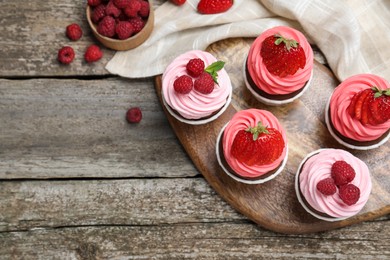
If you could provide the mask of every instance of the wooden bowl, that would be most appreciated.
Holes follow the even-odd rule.
[[[123,40],[115,39],[104,36],[98,33],[97,29],[96,24],[92,22],[91,17],[91,13],[92,11],[89,5],[87,5],[86,10],[86,14],[89,25],[96,39],[106,47],[111,49],[120,51],[129,50],[137,47],[147,40],[153,30],[154,26],[154,14],[152,2],[153,1],[149,0],[150,7],[150,11],[148,19],[145,24],[144,28],[139,32],[133,36]]]

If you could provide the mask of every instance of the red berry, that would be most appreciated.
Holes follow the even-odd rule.
[[[204,72],[195,80],[194,85],[195,90],[203,94],[210,94],[214,89],[215,82],[210,74],[206,72]]]
[[[102,4],[101,4],[97,6],[93,9],[91,16],[91,18],[94,23],[98,23],[102,18],[106,16],[106,6]]]
[[[344,203],[350,206],[357,203],[360,197],[360,189],[356,186],[353,184],[348,184],[341,186],[339,189],[339,196]]]
[[[201,0],[198,4],[197,9],[199,13],[204,14],[213,14],[225,12],[231,8],[233,4],[233,0]]]
[[[306,63],[306,57],[303,49],[297,41],[293,39],[287,39],[280,35],[273,35],[268,37],[263,41],[262,46],[260,52],[264,64],[269,72],[275,75],[283,78],[289,75],[294,75],[300,68],[304,68]]]
[[[87,2],[89,6],[97,6],[101,4],[102,2],[102,0],[88,0]]]
[[[334,180],[335,184],[338,186],[344,185],[350,182],[354,179],[356,174],[354,169],[353,169],[351,165],[344,161],[337,161],[332,165],[331,170],[331,175]]]
[[[187,94],[191,91],[193,87],[193,83],[192,78],[186,75],[182,75],[175,80],[173,84],[174,88],[174,90],[178,93],[183,94]]]
[[[193,77],[197,77],[201,75],[204,71],[205,67],[205,65],[202,59],[198,58],[190,59],[186,66],[186,69],[189,75]]]
[[[147,18],[149,16],[150,10],[150,5],[148,1],[140,1],[141,5],[141,7],[138,13],[142,18]]]
[[[66,27],[66,34],[69,39],[73,41],[75,41],[81,38],[83,33],[81,28],[78,24],[74,23],[69,25]]]
[[[117,35],[119,39],[126,39],[130,37],[133,33],[133,27],[131,23],[127,21],[119,21],[116,26],[115,30]]]
[[[109,15],[116,18],[119,17],[122,12],[121,9],[120,9],[111,1],[110,0],[106,6],[106,15]]]
[[[119,8],[123,9],[127,7],[130,4],[131,0],[113,0],[114,4]]]
[[[337,189],[336,185],[335,184],[333,179],[329,177],[322,180],[317,183],[316,187],[318,191],[325,195],[332,195],[336,193]]]
[[[137,0],[131,0],[128,5],[124,8],[124,12],[129,18],[133,18],[138,16],[138,12],[140,11],[141,7],[141,3]]]
[[[126,114],[126,118],[129,123],[139,123],[142,119],[142,112],[140,108],[138,107],[133,107],[128,110]]]
[[[97,61],[102,58],[103,54],[99,46],[95,45],[90,45],[87,49],[84,55],[85,60],[89,63]]]
[[[376,88],[374,88],[374,99],[369,108],[369,110],[373,118],[374,123],[371,124],[376,125],[377,125],[385,123],[386,121],[390,119],[390,89],[384,90],[380,90]]]
[[[184,4],[186,1],[187,0],[171,0],[169,1],[176,5],[180,6]]]
[[[132,18],[128,21],[132,24],[134,30],[134,34],[135,34],[139,32],[144,28],[145,24],[145,23],[142,18],[137,16],[138,17]]]
[[[58,52],[58,61],[64,64],[68,64],[72,62],[75,56],[75,53],[72,47],[68,46],[63,46]]]
[[[234,139],[232,144],[231,153],[237,160],[250,166],[255,165],[266,165],[271,163],[278,159],[281,155],[284,149],[285,143],[281,134],[278,130],[274,128],[270,128],[263,126],[260,121],[256,127],[250,127],[247,129],[240,130],[236,135]]]
[[[97,29],[98,33],[104,36],[112,38],[115,34],[115,29],[116,23],[114,18],[110,16],[105,16],[99,23]]]

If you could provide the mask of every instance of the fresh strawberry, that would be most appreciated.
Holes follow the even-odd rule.
[[[228,10],[233,6],[233,0],[200,0],[197,7],[198,12],[202,14],[214,14],[226,12]]]
[[[336,193],[337,189],[337,188],[335,184],[333,179],[329,177],[329,178],[322,179],[322,180],[317,183],[316,187],[318,191],[325,195],[332,195]]]
[[[138,107],[133,107],[129,109],[126,114],[126,120],[130,123],[139,123],[142,119],[142,112],[140,108]]]
[[[173,82],[174,90],[178,93],[183,94],[187,94],[191,91],[193,87],[193,83],[192,78],[187,75],[183,75],[174,80],[174,84]]]
[[[206,94],[210,94],[214,89],[215,82],[210,74],[206,72],[202,72],[202,74],[195,80],[194,85],[195,90],[196,90],[201,93]]]
[[[355,185],[350,183],[342,186],[339,189],[339,196],[344,203],[350,206],[357,203],[360,197],[360,189],[356,186]]]
[[[205,65],[202,59],[198,58],[194,58],[194,59],[189,60],[188,64],[187,62],[186,69],[188,74],[193,77],[197,77],[201,75],[205,68]]]
[[[66,27],[66,35],[70,40],[75,41],[79,40],[82,37],[83,33],[82,29],[81,28],[78,24],[74,23],[72,23]]]
[[[381,124],[385,122],[390,119],[390,89],[384,90],[380,90],[376,87],[375,87],[362,90],[358,92],[353,96],[347,109],[348,113],[354,118],[360,121],[364,125],[368,124],[375,125]]]
[[[294,75],[300,68],[303,69],[306,64],[306,56],[303,49],[297,41],[293,39],[287,39],[282,36],[278,34],[267,37],[263,42],[261,49],[260,54],[267,69],[272,74],[283,78],[289,75]]]
[[[285,145],[283,138],[281,134],[277,129],[264,126],[260,121],[257,126],[253,127],[248,127],[247,129],[238,131],[233,141],[231,152],[234,157],[239,161],[250,166],[255,165],[266,165],[271,163],[278,159],[282,153]]]
[[[346,162],[342,160],[334,162],[331,168],[331,175],[334,180],[335,184],[338,186],[344,185],[350,182],[354,179],[356,174],[355,171],[351,165]]]
[[[183,5],[186,1],[187,0],[170,0],[170,2],[174,4],[179,6]]]
[[[97,61],[101,59],[103,55],[103,53],[100,48],[99,46],[92,44],[87,49],[84,55],[84,58],[86,62],[91,63]]]

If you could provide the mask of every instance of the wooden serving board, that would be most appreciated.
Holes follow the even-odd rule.
[[[276,232],[297,234],[324,231],[346,226],[377,218],[390,213],[390,141],[377,149],[369,151],[355,151],[344,148],[331,137],[325,125],[324,112],[326,103],[333,90],[339,83],[332,73],[327,68],[316,61],[311,86],[299,100],[287,105],[275,107],[263,105],[251,96],[245,85],[242,73],[242,65],[253,39],[240,39],[224,40],[211,45],[207,50],[219,59],[226,61],[225,67],[231,78],[233,86],[233,100],[229,107],[217,120],[204,125],[194,126],[179,122],[163,108],[171,125],[179,140],[197,168],[219,195],[238,211],[259,225]],[[303,158],[309,153],[320,148],[341,148],[347,150],[367,163],[371,172],[373,185],[372,192],[368,202],[361,212],[356,216],[343,221],[329,222],[316,219],[306,212],[299,203],[294,190],[294,180],[297,169]],[[274,179],[264,184],[250,185],[239,183],[225,174],[218,164],[215,151],[216,139],[221,129],[232,117],[237,111],[251,107],[269,110],[278,118],[286,130],[289,146],[289,157],[285,169]],[[161,102],[161,76],[157,76],[155,82],[156,90]]]

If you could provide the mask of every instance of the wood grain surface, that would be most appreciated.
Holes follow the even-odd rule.
[[[246,88],[242,76],[242,65],[251,43],[247,40],[237,39],[217,43],[208,49],[220,60],[228,61],[226,68],[232,80],[234,88],[234,100],[222,116],[210,123],[198,126],[194,126],[180,122],[171,116],[164,107],[169,121],[176,134],[196,166],[213,188],[230,204],[237,210],[265,228],[278,232],[289,233],[303,233],[323,231],[338,228],[376,218],[390,213],[390,182],[389,173],[390,163],[387,159],[390,149],[390,144],[387,143],[374,151],[357,152],[353,150],[349,151],[367,163],[371,172],[373,187],[369,200],[360,213],[353,217],[342,221],[330,222],[319,220],[307,213],[299,203],[296,197],[294,187],[295,174],[300,163],[307,154],[320,148],[344,148],[337,144],[326,128],[324,121],[324,112],[326,103],[334,88],[339,84],[327,68],[315,61],[313,72],[313,80],[309,89],[302,98],[290,104],[276,107],[263,105],[254,99]],[[270,110],[280,121],[286,130],[289,147],[289,157],[285,169],[273,180],[263,184],[253,185],[243,184],[235,181],[225,174],[217,162],[215,150],[217,136],[222,128],[236,112],[251,107]],[[156,91],[161,99],[161,75],[156,80]]]

